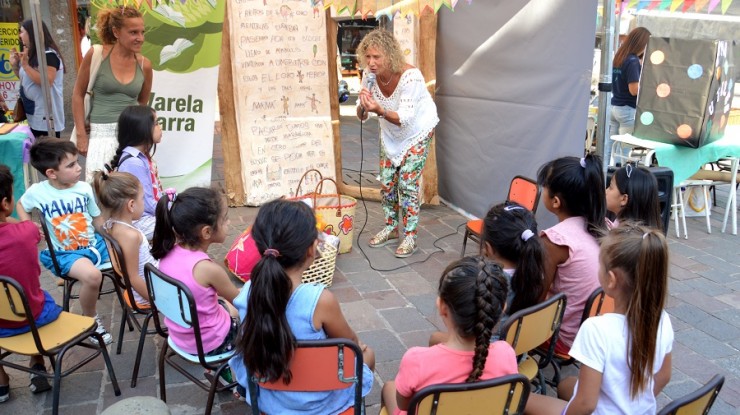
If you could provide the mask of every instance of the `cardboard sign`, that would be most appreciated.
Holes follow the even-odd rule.
[[[714,41],[651,37],[648,44],[643,65],[638,96],[634,136],[666,143],[696,148],[721,138],[728,120],[734,85],[734,66],[732,61],[731,42],[719,40]]]

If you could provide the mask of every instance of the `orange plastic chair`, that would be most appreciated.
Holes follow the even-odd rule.
[[[298,341],[290,366],[292,377],[290,383],[286,385],[282,379],[270,382],[262,382],[250,371],[247,376],[252,412],[258,414],[262,413],[257,403],[260,388],[282,391],[308,392],[324,391],[354,387],[354,405],[339,415],[364,414],[364,400],[362,396],[363,368],[363,357],[362,352],[358,345],[348,339],[341,338],[307,341]],[[370,379],[365,381],[374,381]]]
[[[666,405],[657,415],[704,415],[708,414],[714,402],[724,383],[724,376],[719,375],[715,375],[710,381],[697,390],[673,401]]]
[[[537,207],[538,207],[541,190],[536,181],[522,176],[515,176],[511,181],[506,202],[515,202],[536,214]],[[462,258],[465,254],[467,240],[471,239],[479,243],[483,228],[483,220],[481,219],[467,221],[461,253]]]

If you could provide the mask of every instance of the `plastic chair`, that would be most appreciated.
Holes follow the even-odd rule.
[[[247,376],[253,413],[261,413],[258,403],[259,389],[265,389],[281,391],[311,392],[324,391],[354,387],[354,405],[339,415],[360,414],[365,414],[364,401],[362,396],[363,368],[363,356],[360,347],[349,339],[338,338],[309,341],[298,341],[290,365],[292,376],[290,383],[286,385],[282,379],[269,382],[262,382],[250,371]]]
[[[716,398],[724,383],[724,376],[716,375],[699,389],[675,400],[666,405],[657,415],[704,415],[708,414]]]
[[[39,222],[42,227],[44,236],[50,255],[54,269],[53,273],[64,280],[62,307],[64,311],[69,311],[71,299],[78,299],[78,295],[73,295],[72,291],[74,284],[78,282],[76,279],[72,278],[65,274],[62,274],[61,269],[57,261],[56,254],[46,222],[41,213],[39,211]],[[100,294],[108,294],[115,293],[123,310],[124,308],[124,302],[120,291],[121,285],[114,271],[110,262],[106,262],[97,266],[104,278],[108,278],[114,284],[112,289],[103,290],[103,280],[101,281]]]
[[[515,202],[535,213],[538,207],[541,190],[536,181],[522,176],[515,176],[511,181],[506,202]],[[481,219],[467,221],[461,253],[461,257],[465,256],[465,251],[468,239],[471,239],[479,243],[483,228],[483,220]]]
[[[16,280],[0,275],[0,319],[17,322],[27,322],[30,327],[30,332],[0,339],[0,365],[53,379],[53,392],[52,415],[58,414],[61,385],[61,378],[70,374],[102,354],[116,397],[121,394],[111,362],[101,335],[96,332],[97,324],[93,318],[62,311],[57,320],[37,328],[32,311],[22,287]],[[53,367],[53,373],[42,372],[10,361],[6,358],[14,354],[30,356],[39,354],[48,357]],[[77,346],[93,350],[89,355],[74,357],[77,362],[70,365],[63,364],[66,352]],[[89,337],[95,337],[97,344],[90,342]]]
[[[157,333],[165,339],[162,343],[158,360],[158,366],[160,386],[160,396],[162,401],[166,402],[165,362],[209,394],[204,415],[210,415],[212,409],[215,393],[231,389],[236,386],[236,382],[219,386],[219,380],[221,372],[228,367],[228,361],[234,354],[234,350],[214,356],[206,356],[202,343],[200,325],[194,299],[190,290],[185,284],[165,274],[151,264],[145,264],[145,278],[149,294],[153,317]],[[196,344],[197,354],[190,354],[178,347],[169,337],[167,332],[160,322],[159,314],[163,315],[173,323],[184,327],[193,329]],[[214,371],[213,378],[208,380],[209,386],[194,376],[183,366],[177,361],[177,357],[191,364],[198,364],[207,370]]]
[[[550,364],[553,355],[566,305],[566,297],[564,293],[558,293],[541,303],[521,310],[508,317],[501,329],[502,336],[513,348],[517,356],[524,355],[524,359],[519,359],[519,373],[532,380],[537,376],[540,386],[540,393],[544,395],[546,390],[545,380],[541,370]],[[538,352],[537,348],[549,340],[549,348],[543,352]],[[533,354],[538,356],[537,361]]]
[[[426,387],[414,394],[409,403],[408,414],[425,415],[444,415],[503,414],[517,414],[522,413],[530,392],[530,385],[526,377],[520,374],[515,374],[492,379],[469,383],[431,385]]]
[[[589,296],[585,304],[580,324],[581,326],[588,318],[601,315],[605,313],[610,313],[614,311],[615,306],[613,298],[606,295],[602,287],[597,287]],[[554,371],[553,379],[549,383],[556,387],[560,380],[561,367],[573,364],[578,365],[577,361],[569,355],[559,354],[553,351],[553,357],[551,361]],[[546,353],[546,350],[538,349],[542,353]]]
[[[156,334],[156,328],[149,329],[149,322],[152,316],[152,311],[151,306],[142,306],[135,301],[134,292],[131,283],[131,279],[125,266],[126,260],[123,252],[117,240],[105,230],[101,230],[100,234],[106,242],[109,252],[113,269],[117,276],[120,283],[124,298],[124,303],[123,312],[119,329],[118,346],[117,344],[116,354],[121,354],[126,322],[128,322],[129,327],[129,331],[133,331],[133,325],[137,328],[140,333],[131,382],[131,388],[136,387],[142,352],[147,334]],[[140,323],[136,316],[144,316],[143,323]]]

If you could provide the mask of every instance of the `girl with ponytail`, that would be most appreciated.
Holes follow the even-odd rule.
[[[582,363],[574,394],[569,402],[539,395],[530,395],[525,412],[535,414],[656,414],[656,397],[671,378],[671,353],[674,334],[669,316],[664,310],[668,284],[667,277],[669,265],[667,241],[660,230],[627,222],[612,230],[601,244],[599,281],[606,294],[615,299],[615,312],[590,318],[584,322],[574,342],[570,355]],[[573,379],[564,379],[558,387],[559,391],[574,387]]]
[[[551,161],[543,165],[538,171],[538,182],[542,189],[542,202],[548,210],[557,216],[559,223],[545,230],[540,234],[546,253],[544,285],[542,301],[548,296],[563,292],[567,297],[567,303],[555,350],[558,355],[567,355],[578,330],[585,305],[590,294],[599,287],[598,277],[598,264],[599,246],[597,241],[606,231],[605,221],[606,207],[604,179],[601,158],[590,154],[584,158],[562,157]]]
[[[237,354],[228,362],[240,385],[247,387],[247,368],[267,381],[283,380],[286,384],[291,381],[290,361],[298,340],[318,340],[330,338],[347,338],[358,344],[363,351],[364,366],[362,392],[364,397],[369,393],[373,382],[374,352],[360,341],[345,319],[334,295],[321,284],[302,284],[301,275],[314,261],[318,244],[315,215],[305,203],[278,199],[265,204],[260,208],[251,231],[261,258],[252,270],[251,277],[234,301],[243,322],[236,345]],[[295,392],[260,389],[258,399],[260,409],[266,413],[297,413],[323,415],[340,413],[354,405],[354,388],[321,392]]]
[[[450,264],[440,279],[437,302],[439,313],[449,333],[444,342],[430,347],[413,347],[404,354],[395,381],[385,382],[382,393],[383,404],[393,415],[404,414],[414,393],[431,384],[473,382],[518,373],[516,357],[514,351],[509,344],[503,341],[490,342],[493,330],[504,310],[507,294],[507,284],[503,269],[497,264],[480,256],[463,258]]]

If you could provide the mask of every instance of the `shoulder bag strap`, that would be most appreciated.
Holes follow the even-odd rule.
[[[90,69],[90,73],[87,91],[88,94],[91,94],[97,75],[99,69],[103,59],[103,45],[96,44],[92,46],[93,50],[93,54]]]

